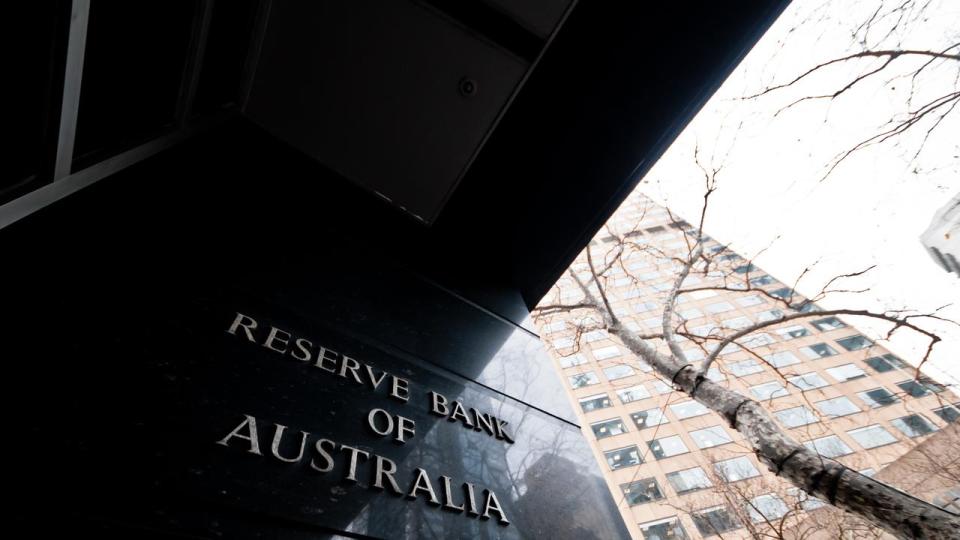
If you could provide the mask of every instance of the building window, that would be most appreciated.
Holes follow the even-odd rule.
[[[690,452],[679,436],[670,436],[653,440],[648,442],[648,446],[655,457],[658,460]]]
[[[708,408],[696,401],[692,400],[674,404],[669,406],[672,412],[680,419],[690,418],[706,414],[710,412]]]
[[[770,275],[766,275],[755,277],[750,279],[749,282],[752,286],[760,286],[767,285],[775,283],[775,281]]]
[[[814,423],[820,421],[816,414],[805,406],[799,406],[782,410],[775,413],[780,422],[789,428],[793,428]]]
[[[672,472],[666,475],[668,481],[677,493],[680,494],[710,487],[712,484],[704,471],[699,467],[696,467],[688,469]]]
[[[872,468],[869,468],[858,471],[858,473],[871,478],[875,476],[876,474],[876,470]]]
[[[878,373],[882,373],[892,371],[897,368],[884,358],[877,356],[879,357],[872,357],[865,360],[865,363],[871,368]]]
[[[945,391],[946,387],[938,383],[930,378],[926,376],[921,375],[918,379],[920,383],[924,385],[927,389],[935,393],[940,393]]]
[[[589,396],[579,399],[579,403],[584,413],[609,407],[613,404],[606,393]]]
[[[800,363],[800,360],[792,353],[788,351],[766,354],[763,357],[769,364],[776,368],[780,368]]]
[[[697,529],[703,537],[708,537],[721,534],[738,529],[743,526],[736,517],[726,507],[718,506],[713,508],[709,508],[698,512],[694,512],[691,516]]]
[[[798,504],[803,510],[810,511],[825,506],[827,503],[815,497],[811,496],[798,488],[792,487],[787,489],[787,493],[791,499],[796,501],[795,507]]]
[[[914,438],[932,433],[938,429],[928,420],[924,417],[918,414],[912,414],[907,416],[892,420],[891,424],[896,428],[909,437]]]
[[[873,345],[873,342],[861,335],[856,335],[834,340],[841,346],[848,351],[853,351],[865,349]]]
[[[788,300],[794,295],[794,291],[792,289],[785,287],[768,292],[770,295],[781,299]]]
[[[829,436],[816,439],[803,443],[804,446],[822,456],[832,458],[850,454],[853,451],[841,440],[834,435]]]
[[[805,327],[801,325],[794,325],[783,328],[777,329],[776,332],[784,340],[790,340],[811,335],[811,332]]]
[[[761,384],[750,387],[750,391],[757,400],[767,400],[788,395],[788,391],[778,382],[770,382]]]
[[[673,392],[673,388],[669,385],[659,379],[655,379],[651,383],[655,392],[658,394],[667,394]]]
[[[699,309],[695,308],[692,308],[684,310],[678,312],[679,317],[685,321],[687,321],[701,317],[703,317],[703,313]]]
[[[733,305],[728,302],[720,302],[712,304],[706,306],[705,309],[708,313],[713,314],[717,314],[726,312],[735,309]]]
[[[829,399],[816,402],[815,405],[820,412],[825,415],[831,417],[840,417],[860,412],[860,409],[851,401],[847,397],[840,397]]]
[[[630,414],[631,419],[633,420],[638,429],[643,429],[663,424],[670,423],[660,408],[652,408],[642,411],[635,412]]]
[[[756,362],[758,361],[751,359],[730,363],[726,366],[732,374],[737,377],[741,377],[757,373],[763,372],[763,368]]]
[[[837,380],[841,382],[855,379],[865,377],[866,373],[859,367],[852,363],[825,369],[827,373]]]
[[[832,316],[812,321],[811,324],[819,331],[823,332],[846,327],[846,326],[841,320]]]
[[[660,487],[653,477],[644,479],[624,484],[620,486],[626,500],[630,506],[633,506],[659,500],[664,498]]]
[[[605,452],[604,454],[607,462],[611,470],[615,470],[636,465],[643,463],[637,446],[634,445]]]
[[[576,354],[568,356],[562,357],[558,360],[562,368],[567,368],[583,364],[587,362],[587,360],[585,356],[581,354]]]
[[[794,386],[803,391],[824,387],[830,384],[821,376],[816,372],[810,372],[797,376],[789,377],[787,380]]]
[[[746,347],[750,348],[764,346],[774,343],[776,340],[766,333],[758,333],[742,338],[742,341]]]
[[[625,426],[620,418],[616,418],[591,424],[591,428],[597,440],[608,437],[626,433]]]
[[[895,437],[878,424],[848,431],[847,433],[862,446],[867,449],[878,447],[897,442]]]
[[[745,274],[759,270],[756,266],[751,263],[748,263],[743,265],[738,266],[733,269],[733,272],[739,274]]]
[[[736,303],[743,307],[749,307],[762,304],[765,302],[759,295],[752,295],[750,296],[744,297],[736,299]]]
[[[644,540],[687,540],[688,536],[677,518],[669,518],[641,524],[639,526]]]
[[[881,387],[856,394],[871,408],[880,408],[900,401],[898,397],[884,388]]]
[[[572,375],[568,377],[571,387],[576,389],[591,385],[598,384],[599,380],[598,376],[592,371],[588,371],[588,372]]]
[[[931,394],[930,390],[925,386],[919,382],[911,379],[911,380],[904,381],[897,383],[897,386],[907,393],[909,395],[913,397],[921,397]]]
[[[715,470],[726,482],[735,482],[741,480],[755,477],[761,475],[749,458],[745,457],[738,457],[730,459],[716,462],[714,465]]]
[[[720,426],[711,426],[713,427],[690,431],[689,435],[700,449],[704,449],[732,442],[732,440],[728,433]]]
[[[617,357],[621,354],[619,350],[616,346],[610,346],[606,347],[600,348],[593,350],[593,355],[596,359],[601,360]]]
[[[790,510],[785,502],[777,496],[773,494],[767,494],[753,498],[745,505],[751,520],[755,522],[774,521],[784,516]]]
[[[621,402],[625,404],[642,399],[648,398],[652,395],[641,385],[636,385],[623,389],[616,392]]]
[[[661,306],[657,303],[653,302],[641,302],[633,305],[634,313],[643,313],[655,310]]]
[[[948,423],[952,423],[956,421],[960,416],[960,412],[956,407],[948,405],[948,406],[941,407],[933,410],[933,412],[943,420]]]
[[[739,330],[748,327],[752,324],[752,321],[748,318],[744,316],[739,316],[721,321],[722,326],[725,328]]]
[[[630,366],[623,364],[619,364],[608,367],[602,369],[607,379],[612,381],[630,376],[635,374],[634,369]]]
[[[824,342],[803,347],[799,349],[808,359],[814,360],[829,357],[837,354],[837,352]]]
[[[758,313],[757,316],[759,322],[767,322],[784,318],[784,311],[777,309],[773,309]]]

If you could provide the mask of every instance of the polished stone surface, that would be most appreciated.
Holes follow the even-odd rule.
[[[350,220],[364,215],[344,210],[332,220],[326,188],[278,174],[268,183],[233,186],[215,161],[195,170],[174,159],[154,161],[90,188],[0,232],[5,258],[1,353],[9,388],[3,393],[4,429],[18,456],[5,476],[5,487],[16,495],[8,510],[36,536],[86,535],[101,538],[223,537],[300,539],[341,535],[365,538],[619,538],[628,534],[538,338],[488,306],[515,306],[514,295],[497,283],[472,282],[485,296],[466,298],[418,269],[387,255],[370,237],[359,238]],[[238,311],[256,319],[262,330],[274,326],[410,380],[411,398],[404,404],[366,386],[264,347],[227,332]],[[416,467],[423,467],[438,493],[445,474],[458,494],[464,481],[475,485],[479,505],[484,488],[496,492],[509,526],[430,506],[422,493],[414,500],[368,488],[373,474],[369,460],[359,462],[356,483],[346,481],[344,444],[394,461],[400,490],[410,490]],[[427,392],[432,390],[508,421],[513,444],[428,413]],[[373,433],[365,418],[373,407],[414,420],[417,433],[402,445]],[[252,454],[239,437],[218,445],[247,415],[257,418],[260,452]],[[333,469],[324,473],[309,466],[323,461],[313,446],[320,437],[337,442]],[[308,432],[304,457],[291,464],[271,455],[277,423],[285,426],[278,448],[279,456],[296,456],[300,431]]]

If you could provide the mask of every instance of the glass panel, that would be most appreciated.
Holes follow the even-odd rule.
[[[690,400],[686,402],[674,404],[669,406],[671,410],[678,418],[683,419],[689,418],[706,414],[710,412],[708,408],[698,402]]]
[[[853,452],[842,440],[835,436],[828,436],[803,443],[808,449],[812,450],[825,457],[831,458],[846,455]]]
[[[838,397],[836,398],[821,401],[814,403],[819,411],[825,415],[832,417],[839,417],[860,412],[860,409],[851,401],[845,397]]]
[[[604,453],[607,462],[611,470],[615,470],[644,463],[636,445],[609,451]]]
[[[716,462],[714,465],[716,472],[728,482],[733,482],[754,477],[759,476],[759,472],[750,459],[746,457],[738,457],[732,459]]]
[[[599,383],[599,378],[594,372],[590,371],[584,373],[572,375],[568,377],[571,387],[575,389]]]
[[[671,436],[647,442],[651,451],[658,460],[685,453],[689,451],[679,436]]]
[[[671,485],[678,494],[706,488],[712,485],[705,472],[699,466],[694,468],[672,472],[666,475],[667,479]]]
[[[720,426],[713,426],[708,428],[698,430],[690,431],[689,434],[697,446],[701,449],[709,448],[731,442],[732,440],[728,433]]]
[[[892,425],[910,438],[926,435],[938,430],[929,420],[918,414],[912,414],[910,415],[890,421]]]
[[[629,403],[633,401],[650,397],[650,393],[641,385],[637,385],[625,389],[619,390],[616,392],[622,403]]]
[[[591,428],[596,438],[600,439],[621,434],[626,433],[625,427],[621,419],[618,418],[591,424]]]
[[[877,408],[889,405],[898,402],[899,398],[886,389],[882,387],[858,393],[858,395],[866,404],[872,408]]]
[[[644,540],[687,540],[688,536],[679,521],[675,518],[671,518],[666,520],[661,520],[640,525],[640,529],[643,536]]]
[[[661,409],[657,408],[652,408],[645,410],[632,413],[629,415],[636,425],[638,429],[642,429],[668,423],[668,419],[664,415]]]
[[[707,537],[735,530],[743,526],[738,519],[727,509],[723,507],[716,508],[693,513],[692,518],[697,529],[703,536]]]
[[[662,499],[663,495],[659,485],[653,477],[620,485],[621,489],[628,504],[632,506]]]
[[[897,441],[895,437],[879,425],[873,425],[853,430],[846,432],[863,447],[869,449],[893,443]]]

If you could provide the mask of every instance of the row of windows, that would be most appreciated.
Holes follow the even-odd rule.
[[[847,434],[865,448],[873,448],[896,442],[896,438],[878,424],[848,431]],[[939,428],[920,414],[911,414],[894,420],[889,423],[909,438],[913,438],[931,434]],[[611,471],[644,463],[638,446],[633,445],[603,452]],[[678,435],[648,441],[647,445],[652,455],[658,460],[686,453],[690,451]],[[832,435],[804,443],[808,448],[827,457],[843,456],[854,452],[840,438]],[[701,448],[708,448],[730,442],[730,438],[720,426],[714,426],[710,428],[689,432],[696,445]],[[601,423],[594,431],[598,439],[626,432],[622,422],[615,419]],[[955,422],[960,416],[960,411],[956,406],[946,405],[932,411],[946,422]],[[650,409],[659,413],[645,416],[643,427],[666,423],[658,409]],[[730,481],[742,480],[756,474],[730,476],[718,470],[720,474]],[[739,471],[750,471],[743,462],[738,462]],[[802,415],[795,416],[802,419]]]
[[[744,527],[738,517],[725,506],[721,505],[691,513],[691,517],[697,530],[705,537],[720,535]],[[790,509],[781,498],[773,494],[757,496],[743,505],[752,522],[774,521],[787,514]],[[685,540],[689,537],[677,517],[672,517],[638,525],[645,540]],[[822,501],[808,496],[798,489],[793,495],[806,511],[825,505]]]

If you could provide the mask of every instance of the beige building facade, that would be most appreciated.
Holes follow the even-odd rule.
[[[790,435],[824,455],[872,476],[960,417],[956,396],[859,332],[843,317],[820,313],[820,307],[724,246],[706,236],[705,251],[711,262],[695,264],[678,297],[673,325],[689,362],[699,362],[715,348],[721,337],[759,322],[772,321],[791,313],[808,312],[810,317],[765,327],[722,349],[709,378],[764,403]],[[650,539],[782,537],[823,502],[808,498],[773,475],[756,458],[747,443],[717,415],[674,389],[597,325],[599,318],[587,308],[569,311],[543,310],[534,320],[554,360],[628,527],[636,538]],[[689,251],[695,228],[638,193],[628,199],[590,245],[595,267],[618,317],[639,334],[658,334],[661,329],[664,302]],[[540,306],[581,303],[585,296],[572,276],[564,276]],[[592,274],[584,252],[570,268],[582,282],[590,282]]]

